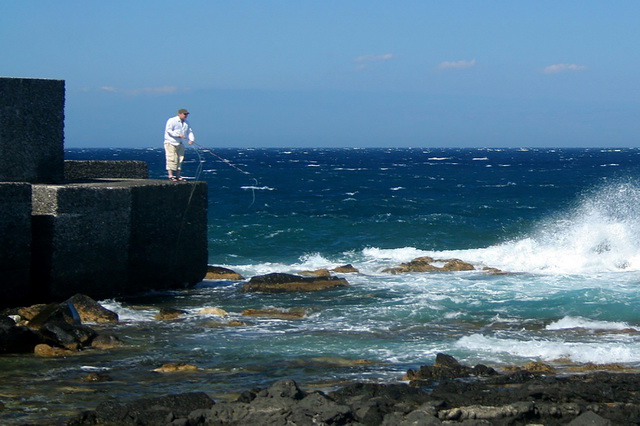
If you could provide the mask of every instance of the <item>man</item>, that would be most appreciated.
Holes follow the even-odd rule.
[[[191,145],[195,142],[195,137],[192,129],[187,121],[189,113],[186,109],[180,109],[177,115],[168,119],[165,128],[164,144],[166,160],[166,168],[168,172],[168,176],[171,181],[184,181],[185,179],[180,176],[182,163],[184,159],[184,142],[188,142]]]

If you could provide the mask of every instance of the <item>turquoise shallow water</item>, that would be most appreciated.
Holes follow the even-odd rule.
[[[188,151],[184,175],[209,182],[209,263],[234,269],[247,277],[272,272],[293,272],[351,264],[361,273],[344,275],[351,287],[317,294],[259,295],[238,292],[242,282],[205,281],[192,289],[101,301],[122,317],[115,331],[128,344],[121,349],[102,353],[87,353],[64,359],[0,357],[0,399],[7,408],[0,412],[2,423],[44,419],[95,406],[104,399],[204,390],[217,399],[290,376],[306,386],[323,389],[351,380],[399,381],[407,369],[434,362],[436,352],[448,352],[467,364],[482,362],[499,367],[531,361],[640,364],[640,217],[639,150],[559,149],[516,150],[464,149],[217,149]],[[458,258],[476,265],[477,271],[390,275],[382,270],[425,254],[439,259]],[[67,159],[134,159],[148,161],[152,178],[164,178],[161,149],[110,149],[106,150],[67,150]],[[304,311],[304,317],[296,320],[244,317],[241,312],[254,307]],[[183,309],[191,314],[179,321],[160,323],[152,319],[161,306]],[[152,371],[167,362],[185,362],[199,367],[194,373],[163,374]],[[79,379],[97,370],[113,380],[100,383],[84,383]],[[216,306],[230,313],[228,319],[199,313],[201,308]],[[479,270],[484,266],[499,268],[509,274],[495,276]],[[245,322],[231,327],[229,321]]]

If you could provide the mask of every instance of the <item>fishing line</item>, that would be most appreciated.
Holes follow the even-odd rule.
[[[255,186],[251,187],[252,193],[252,201],[248,208],[252,207],[255,202],[256,197],[255,196],[255,191],[258,185],[258,180],[254,177],[248,172],[242,169],[233,163],[229,160],[220,156],[209,149],[205,147],[194,142],[193,146],[194,145],[204,152],[207,152],[222,162],[226,164],[235,169],[241,173],[246,175],[253,179]],[[198,149],[194,150],[197,152],[200,159],[201,164],[200,171],[202,168],[202,160]]]

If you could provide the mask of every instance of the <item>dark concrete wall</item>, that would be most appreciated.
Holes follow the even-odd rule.
[[[0,283],[1,297],[4,305],[15,304],[23,302],[30,292],[31,242],[31,185],[22,183],[0,183]]]
[[[90,160],[86,161],[72,160],[64,160],[64,172],[66,180],[83,180],[101,178],[148,179],[148,166],[146,162],[142,161],[116,161]]]
[[[0,78],[0,150],[11,155],[0,155],[0,182],[37,182],[50,183],[62,181],[64,172],[64,89],[64,80],[50,80],[15,78]]]
[[[200,282],[206,274],[208,259],[207,222],[207,186],[206,182],[175,183],[164,181],[152,181],[157,183],[153,185],[137,186],[133,188],[132,229],[130,251],[130,279],[133,285],[139,285],[144,282],[152,288],[172,288]]]
[[[42,185],[33,185],[34,253],[33,259],[35,268],[32,287],[39,290],[36,297],[44,299],[64,299],[80,292],[93,297],[106,297],[122,294],[126,288],[131,208],[131,195],[128,189],[98,185]]]
[[[175,288],[199,282],[206,274],[208,256],[206,232],[207,228],[207,186],[205,182],[182,183],[154,180],[98,180],[88,183],[71,183],[63,185],[34,185],[33,194],[34,236],[34,265],[38,272],[34,274],[32,287],[39,290],[38,298],[60,299],[82,293],[98,299],[142,292],[147,290]]]

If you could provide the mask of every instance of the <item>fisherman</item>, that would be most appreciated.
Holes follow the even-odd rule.
[[[187,120],[189,113],[186,109],[179,109],[177,115],[168,119],[165,126],[164,145],[166,160],[166,169],[168,173],[168,178],[172,181],[183,181],[187,180],[180,176],[181,172],[181,166],[184,159],[184,155],[185,151],[184,142],[188,142],[191,146],[195,140],[194,133]]]

